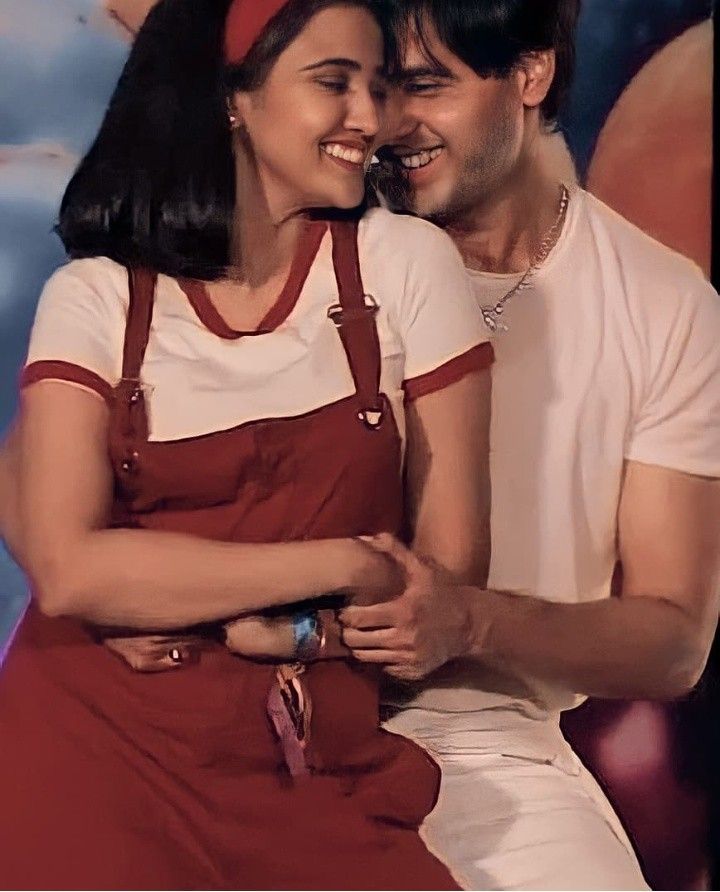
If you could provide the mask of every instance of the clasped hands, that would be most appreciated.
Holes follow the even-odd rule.
[[[452,582],[441,569],[415,555],[391,535],[383,535],[362,539],[365,546],[390,563],[390,586],[353,590],[345,607],[333,617],[325,615],[327,646],[320,658],[329,659],[351,656],[361,663],[376,665],[393,678],[408,682],[421,680],[446,663],[465,654],[468,645],[469,619],[465,589]],[[225,627],[227,648],[245,658],[281,661],[293,660],[294,652],[292,624],[288,616],[272,617],[253,615],[236,620]],[[187,636],[153,636],[128,638],[105,638],[105,644],[138,672],[177,670],[196,661],[205,641]]]

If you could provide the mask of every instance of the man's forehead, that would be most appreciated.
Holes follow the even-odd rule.
[[[433,23],[427,20],[408,23],[401,40],[401,52],[400,57],[401,77],[433,76],[451,77],[457,75],[463,66],[462,62],[440,38]]]

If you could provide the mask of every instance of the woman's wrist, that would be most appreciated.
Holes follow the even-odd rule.
[[[332,582],[326,587],[326,591],[350,591],[362,585],[370,574],[374,572],[374,565],[376,558],[371,548],[358,539],[349,538],[333,541],[333,553],[331,559],[331,568]]]

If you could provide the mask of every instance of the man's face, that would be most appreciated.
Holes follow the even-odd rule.
[[[512,73],[506,78],[481,78],[441,43],[433,29],[428,27],[425,42],[435,61],[431,61],[417,39],[409,39],[403,62],[403,74],[397,96],[397,127],[394,137],[389,140],[390,149],[403,166],[409,182],[406,198],[409,210],[445,225],[461,217],[498,189],[515,167],[522,151],[524,128],[524,108],[518,75]]]

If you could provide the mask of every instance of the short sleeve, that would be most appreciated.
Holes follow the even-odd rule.
[[[449,386],[471,373],[489,368],[494,361],[494,353],[475,298],[471,281],[456,247],[445,233],[430,224],[416,220],[417,230],[400,316],[400,326],[405,348],[404,388],[407,401],[413,401]]]
[[[682,305],[673,322],[672,331],[662,346],[662,354],[651,371],[643,405],[635,421],[626,457],[631,460],[672,469],[695,475],[720,478],[720,297],[706,281],[700,280]]]
[[[63,381],[87,388],[108,400],[121,375],[123,335],[127,309],[127,286],[123,268],[103,259],[77,260],[60,269],[48,280],[40,298],[31,334],[27,362],[21,374],[20,385],[25,387],[42,380]]]

